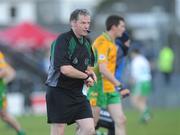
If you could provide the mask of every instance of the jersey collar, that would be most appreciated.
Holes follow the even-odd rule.
[[[72,29],[70,31],[72,35],[76,41],[77,42],[81,45],[85,44],[84,43],[84,38],[86,37],[83,36],[79,38],[76,36]]]
[[[114,41],[107,32],[103,32],[103,36],[107,39],[114,44]]]

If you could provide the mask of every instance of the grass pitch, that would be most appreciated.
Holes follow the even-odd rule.
[[[153,115],[153,119],[147,124],[140,124],[138,120],[139,116],[137,112],[129,110],[125,111],[125,113],[127,117],[127,135],[180,135],[180,109],[166,110],[161,109],[156,109],[152,111]],[[49,126],[46,122],[46,116],[24,116],[16,118],[18,119],[18,120],[26,131],[27,135],[49,135],[49,130],[50,130]],[[1,121],[0,122],[0,135],[16,135],[15,131],[13,130]],[[66,128],[66,134],[64,135],[75,135],[75,127],[76,126],[72,125]]]

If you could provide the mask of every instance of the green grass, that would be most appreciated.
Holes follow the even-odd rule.
[[[145,124],[140,124],[138,121],[138,117],[139,117],[137,112],[128,110],[125,113],[127,117],[127,134],[130,135],[180,135],[180,111],[179,109],[169,110],[157,110],[157,109],[153,111],[153,118],[150,122],[150,123],[143,125]],[[49,126],[46,122],[46,117],[44,116],[21,116],[23,117],[18,117],[18,120],[26,131],[27,133],[27,135],[49,135]],[[0,135],[16,135],[16,133],[9,127],[1,121],[0,122]],[[66,135],[74,135],[74,131],[75,127],[73,124],[72,126],[68,126],[66,129]]]
[[[127,129],[128,135],[180,135],[180,110],[156,110],[154,111],[153,112],[153,118],[149,123],[144,125],[145,124],[140,124],[137,119],[138,119],[138,113],[134,112],[127,112],[127,116],[128,120],[127,125]]]

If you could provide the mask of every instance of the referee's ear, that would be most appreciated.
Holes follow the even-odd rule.
[[[73,21],[70,21],[71,28],[74,29],[76,26],[76,20],[71,20]]]

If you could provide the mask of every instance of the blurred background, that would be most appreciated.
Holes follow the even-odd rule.
[[[16,69],[16,79],[9,84],[8,85],[8,111],[14,115],[16,115],[24,125],[26,130],[30,131],[29,127],[30,127],[34,124],[29,124],[32,117],[40,116],[40,124],[44,124],[46,128],[41,130],[43,135],[48,134],[49,130],[47,127],[45,115],[46,114],[45,99],[44,97],[46,88],[44,84],[48,67],[49,59],[49,51],[51,43],[59,34],[70,29],[69,24],[69,16],[72,11],[77,8],[87,8],[91,13],[92,17],[92,21],[90,37],[92,38],[92,41],[105,30],[105,21],[107,17],[112,14],[117,14],[123,16],[126,21],[128,33],[130,34],[131,42],[131,46],[134,47],[140,48],[141,52],[145,55],[151,64],[151,68],[153,79],[152,83],[153,87],[152,93],[148,100],[150,105],[155,111],[154,115],[156,119],[156,112],[162,117],[162,113],[170,110],[174,113],[169,113],[165,118],[172,116],[174,116],[169,124],[174,126],[173,133],[169,132],[159,133],[151,132],[148,134],[155,135],[180,135],[180,115],[176,112],[180,112],[180,60],[177,60],[180,56],[180,0],[137,0],[135,1],[127,0],[47,0],[0,0],[0,49],[5,55],[7,61]],[[164,72],[159,65],[160,59],[160,54],[164,47],[169,47],[173,55],[172,62],[172,68],[167,72],[169,77],[168,79],[164,76]],[[124,106],[127,110],[127,115],[131,118],[133,115],[131,111],[132,108],[127,98],[124,102]],[[128,61],[124,77],[127,83],[129,78]],[[14,133],[9,130],[9,134],[5,133],[6,129],[2,126],[0,126],[0,133],[1,135],[1,130],[4,131],[2,135],[10,135]],[[148,135],[145,129],[142,135]],[[34,135],[38,133],[29,133],[29,135]],[[167,127],[162,127],[163,131]],[[137,135],[141,135],[141,133],[137,133]],[[131,130],[129,134],[133,133]],[[69,133],[70,135],[75,133]]]

